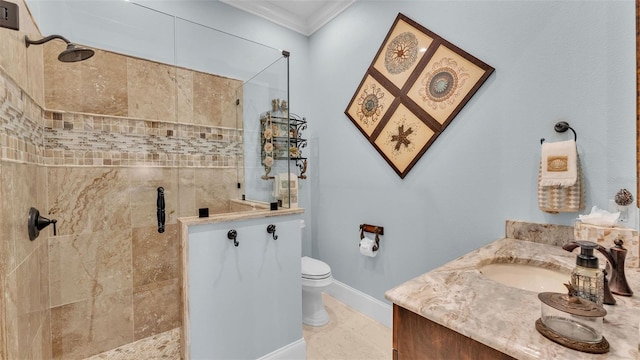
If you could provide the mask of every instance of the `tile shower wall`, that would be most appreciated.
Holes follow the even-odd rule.
[[[49,293],[48,249],[47,240],[48,231],[43,231],[38,239],[30,241],[27,233],[26,222],[29,207],[35,207],[46,212],[46,169],[41,166],[43,159],[43,119],[41,106],[43,102],[42,49],[34,49],[35,56],[27,58],[24,43],[24,34],[37,34],[37,29],[22,1],[16,1],[20,9],[21,32],[0,28],[0,226],[0,359],[51,359],[51,345]]]
[[[55,59],[64,46],[55,42],[24,49],[24,31],[36,38],[40,36],[24,4],[18,1],[21,8],[21,32],[0,28],[0,195],[1,275],[0,358],[82,358],[180,326],[179,307],[177,217],[196,215],[198,207],[209,207],[212,213],[229,211],[229,199],[238,197],[238,168],[243,166],[241,115],[235,108],[236,91],[242,84],[238,81],[98,50],[93,58],[82,63],[62,64]],[[58,220],[58,236],[53,237],[50,229],[44,230],[36,241],[29,242],[24,222],[29,205],[38,207],[44,215]],[[157,233],[156,198],[158,186],[165,187],[167,224],[165,233]]]
[[[180,326],[178,268],[177,216],[196,216],[198,207],[209,207],[212,213],[229,211],[229,199],[238,197],[236,168],[242,165],[242,129],[236,127],[236,93],[242,82],[98,50],[93,58],[72,67],[56,60],[56,55],[63,50],[58,43],[44,46],[44,81],[46,110],[44,114],[44,162],[47,166],[49,214],[58,219],[59,236],[49,238],[53,358],[85,357]],[[164,233],[157,232],[156,204],[157,190],[161,185],[165,190],[167,227]]]

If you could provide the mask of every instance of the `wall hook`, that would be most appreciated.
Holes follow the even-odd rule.
[[[53,224],[54,236],[58,235],[56,227],[57,219],[49,219],[42,217],[37,209],[32,206],[29,211],[28,222],[28,229],[29,237],[31,241],[35,240],[39,235],[40,230],[44,229],[46,227],[51,224]]]
[[[278,236],[276,234],[276,225],[272,224],[271,224],[267,226],[267,232],[273,236],[273,240],[277,240],[278,238]]]
[[[233,240],[234,246],[237,247],[239,246],[239,242],[237,239],[237,231],[232,229],[233,230],[229,230],[227,234],[227,238],[230,240]]]

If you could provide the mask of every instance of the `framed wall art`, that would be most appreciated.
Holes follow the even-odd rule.
[[[400,177],[404,178],[420,158],[493,72],[493,68],[402,14],[398,14],[345,111],[347,116],[383,157]]]

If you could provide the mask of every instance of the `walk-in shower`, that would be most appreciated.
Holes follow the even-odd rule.
[[[265,171],[260,159],[260,113],[269,110],[273,99],[288,99],[287,60],[279,49],[249,41],[194,22],[128,2],[64,2],[34,1],[30,12],[21,1],[22,12],[45,16],[39,24],[26,17],[20,33],[0,30],[0,45],[17,51],[0,51],[0,132],[3,148],[0,158],[0,238],[0,281],[0,327],[8,330],[0,336],[0,352],[10,359],[37,358],[80,359],[161,334],[175,340],[181,327],[180,255],[177,217],[198,216],[200,208],[208,208],[210,215],[234,211],[243,195],[250,200],[270,201],[273,181],[260,179]],[[41,230],[36,240],[30,240],[26,222],[30,205],[58,223],[55,237],[52,226]],[[214,11],[220,6],[215,2],[197,2],[201,11]],[[50,34],[66,34],[94,50],[80,49],[62,36]],[[158,188],[162,188],[163,201],[158,201]],[[120,27],[112,27],[113,19],[119,19]],[[78,60],[72,67],[65,62]],[[43,36],[37,30],[47,28]],[[30,47],[45,44],[39,50]],[[287,162],[281,161],[284,173]]]

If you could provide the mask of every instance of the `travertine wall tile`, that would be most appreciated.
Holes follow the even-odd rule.
[[[194,102],[193,93],[193,83],[194,73],[193,71],[181,68],[177,68],[177,85],[176,89],[177,103],[177,121],[181,123],[193,123],[193,106]]]
[[[27,88],[27,67],[25,66],[27,58],[26,48],[24,44],[24,33],[5,28],[0,28],[0,57],[0,67],[12,78],[19,83],[25,88]],[[38,56],[38,50],[33,53],[30,53],[30,56]],[[40,49],[40,58],[42,53]]]
[[[128,108],[127,79],[127,57],[98,49],[94,49],[97,53],[88,60],[74,63],[62,63],[57,60],[58,54],[65,49],[64,43],[52,42],[45,44],[44,66],[45,70],[45,104],[48,109],[119,116],[127,116]]]
[[[35,100],[39,106],[44,106],[44,59],[43,54],[44,48],[41,46],[31,46],[28,48],[24,47],[24,37],[21,33],[19,37],[18,51],[16,53],[20,57],[24,56],[24,62],[20,62],[19,64],[27,64],[23,71],[26,72],[26,82],[25,84],[22,79],[18,82],[24,85],[24,89],[29,96]],[[30,39],[38,39],[43,38],[35,28],[33,31],[27,33]],[[21,31],[25,31],[24,27]]]
[[[58,220],[58,229],[59,235],[79,234],[114,231],[118,229],[131,229],[131,221],[128,192],[130,191],[130,183],[127,169],[113,168],[71,168],[49,167],[48,172],[48,198],[49,214]]]
[[[40,264],[40,306],[43,312],[43,316],[38,334],[38,336],[34,342],[32,347],[37,350],[39,350],[39,355],[31,357],[34,359],[41,359],[45,360],[50,359],[52,355],[51,346],[51,334],[50,319],[51,321],[49,278],[49,254],[48,245],[44,243],[40,247],[41,256],[39,256]]]
[[[42,163],[43,148],[42,111],[40,106],[43,102],[42,65],[42,47],[28,53],[24,43],[24,33],[0,28],[0,199],[0,235],[2,239],[0,261],[0,289],[0,307],[2,311],[0,323],[0,357],[20,359],[31,358],[50,359],[50,346],[48,281],[48,254],[47,239],[50,229],[43,230],[41,236],[34,241],[29,240],[26,223],[29,207],[35,207],[45,212],[46,190],[46,173],[37,165]],[[20,8],[22,30],[38,38],[37,29],[25,19],[30,18],[22,1],[17,1]]]
[[[178,278],[179,243],[177,234],[178,228],[177,224],[167,225],[164,233],[158,233],[157,227],[134,227],[132,233],[133,273],[133,282],[134,292],[144,286],[152,285],[159,282],[170,280]]]
[[[48,360],[52,358],[51,334],[50,329],[50,311],[47,311],[46,318],[45,318],[37,335],[33,342],[33,346],[31,348],[31,353],[27,358],[33,359],[44,360]]]
[[[69,235],[50,238],[50,288],[51,305],[56,306],[93,298],[106,294],[122,291],[131,291],[132,287],[131,249],[130,228],[126,228],[75,235]]]
[[[10,1],[16,3],[19,8],[19,17],[20,31],[16,31],[7,29],[0,29],[0,63],[0,67],[4,68],[10,76],[18,83],[24,91],[40,105],[44,104],[43,48],[38,46],[25,47],[24,36],[27,35],[33,39],[40,39],[42,36],[35,23],[23,0]]]
[[[19,359],[27,358],[30,352],[45,320],[48,310],[48,304],[43,304],[41,300],[42,290],[40,276],[42,272],[40,268],[43,264],[38,257],[39,256],[34,254],[21,263],[16,270],[17,292],[17,301],[16,305],[18,321],[17,325],[17,329],[19,341],[18,348]],[[39,249],[34,252],[38,253]]]
[[[52,345],[51,321],[51,308],[47,313],[47,317],[43,326],[42,335],[42,360],[48,360],[53,358]]]
[[[0,358],[7,358],[6,350],[6,338],[7,338],[5,322],[6,311],[4,311],[6,294],[5,289],[5,278],[7,254],[6,240],[0,243],[0,303],[2,307],[2,314],[0,314]],[[4,233],[4,223],[2,215],[4,213],[0,209],[0,238],[3,239],[7,239]],[[0,180],[2,177],[2,162],[0,162]]]
[[[11,207],[12,202],[4,200],[0,202],[0,238],[3,239],[0,243],[0,264],[2,271],[0,275],[4,276],[13,270],[17,263],[16,259],[17,255],[15,239],[15,233],[17,228],[15,218],[15,211],[11,211]],[[16,186],[15,182],[17,180],[15,176],[16,173],[14,167],[4,162],[0,162],[0,199],[10,199]]]
[[[134,336],[136,340],[164,332],[180,326],[180,291],[178,278],[175,278],[170,280],[159,282],[138,288],[134,293]]]
[[[46,240],[48,229],[43,230],[43,235],[35,241],[29,240],[26,224],[29,208],[32,206],[43,210],[44,198],[38,194],[44,195],[46,189],[38,186],[39,175],[35,165],[2,162],[2,168],[0,188],[0,195],[3,200],[0,204],[0,210],[3,216],[2,237],[6,252],[5,273],[12,271],[29,256]]]
[[[127,58],[127,65],[128,112],[128,117],[142,118],[147,119],[155,119],[165,121],[176,121],[177,92],[176,67],[153,62],[140,60],[135,58]]]
[[[42,279],[48,271],[42,267],[47,267],[46,260],[46,246],[42,245],[38,248],[12,271],[4,277],[4,290],[3,294],[4,310],[4,320],[6,328],[6,353],[8,359],[21,359],[32,358],[31,354],[34,348],[46,349],[49,331],[48,324],[49,312],[47,293],[48,279]]]
[[[227,90],[222,92],[223,105],[221,116],[221,126],[230,128],[243,129],[243,114],[244,100],[242,88],[243,85],[240,81],[232,79],[225,79],[223,89]]]
[[[31,13],[31,12],[26,3],[26,0],[14,0],[11,2],[17,3],[20,8],[20,31],[31,35],[31,34],[35,35],[42,36],[38,27]]]
[[[3,300],[4,304],[4,324],[6,329],[5,337],[6,343],[5,343],[7,359],[19,359],[19,346],[20,340],[18,328],[19,328],[18,307],[18,288],[17,275],[16,271],[12,271],[3,276],[4,284]]]
[[[181,168],[178,172],[179,200],[180,198],[179,205],[178,217],[197,216],[198,214],[198,208],[196,205],[195,168]]]
[[[243,102],[241,94],[242,82],[238,80],[215,76],[209,74],[194,72],[193,79],[193,123],[197,124],[242,129],[242,123],[241,119]]]
[[[239,199],[238,193],[242,190],[237,188],[237,173],[235,169],[195,169],[194,173],[195,195],[196,202],[195,209],[208,207],[211,214],[229,212],[229,199]]]
[[[179,199],[178,192],[178,169],[172,168],[161,168],[138,167],[129,169],[131,181],[130,195],[130,199],[132,219],[132,224],[135,228],[144,227],[153,227],[157,228],[158,223],[157,218],[157,206],[158,188],[162,187],[164,191],[165,215],[165,224],[176,224]]]
[[[208,76],[207,74],[196,72],[193,77],[193,119],[192,123],[201,125],[214,126],[221,126],[221,120],[223,104],[225,100],[223,93],[229,89],[220,89],[226,85],[223,78]]]
[[[127,290],[115,293],[107,294],[81,301],[51,308],[52,351],[54,359],[79,359],[114,348],[133,341],[133,309],[132,290]]]
[[[44,84],[46,105],[49,109],[164,121],[242,129],[242,81],[189,70],[146,60],[95,49],[97,55],[85,61],[71,64],[60,63],[56,58],[65,45],[52,42],[46,44],[44,58]],[[240,106],[235,104],[239,98]]]

